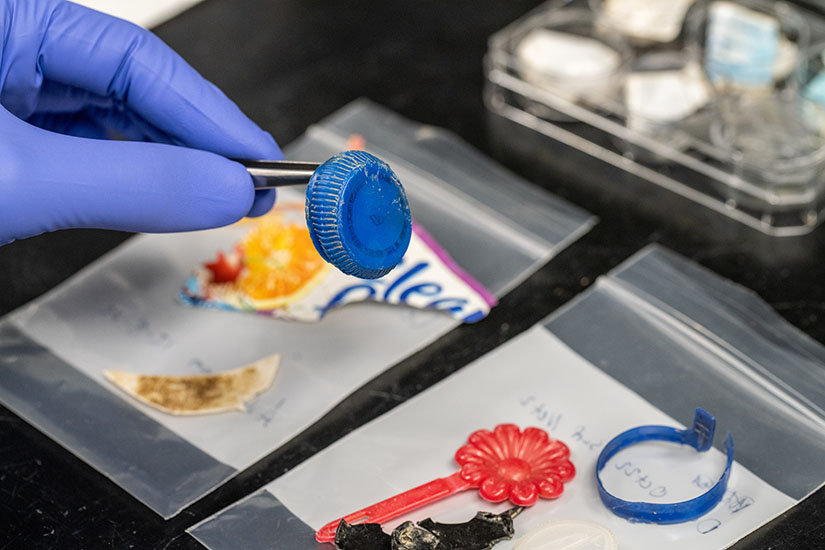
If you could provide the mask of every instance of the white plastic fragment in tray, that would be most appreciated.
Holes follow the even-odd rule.
[[[540,427],[569,446],[577,474],[557,501],[541,501],[515,518],[515,539],[496,545],[495,550],[512,550],[517,538],[550,519],[589,520],[605,526],[615,534],[620,548],[694,550],[725,548],[784,511],[825,483],[825,349],[785,322],[757,296],[660,247],[650,246],[602,278],[585,293],[541,323],[419,395],[345,437],[254,494],[193,527],[190,532],[210,550],[319,550],[332,547],[316,543],[313,532],[332,520],[456,470],[452,456],[473,431],[503,423]],[[702,494],[720,477],[726,459],[720,449],[728,429],[735,439],[736,459],[723,501],[700,519],[671,526],[632,523],[612,514],[599,499],[594,474],[596,460],[605,443],[624,430],[642,425],[690,426],[697,406],[709,411],[717,420],[715,448],[703,454],[679,445],[648,443],[623,450],[606,464],[601,476],[610,492],[626,500],[676,502]],[[499,513],[511,505],[486,503],[471,489],[384,524],[386,531],[407,520],[418,521],[428,517],[440,522],[465,522],[480,509]]]
[[[456,326],[458,322],[445,313],[363,303],[338,308],[316,324],[291,323],[254,315],[186,307],[175,298],[194,267],[231,246],[244,228],[230,227],[206,232],[135,237],[53,291],[8,316],[0,324],[0,401],[103,473],[164,517],[168,518],[295,436],[355,389]],[[314,127],[286,150],[292,159],[323,160],[346,148],[348,134],[363,134],[371,151],[388,161],[405,184],[414,216],[469,274],[500,297],[591,227],[595,219],[560,200],[530,187],[448,134],[407,121],[374,104],[358,100]],[[280,368],[273,386],[248,404],[248,411],[200,417],[172,417],[128,398],[103,378],[104,369],[166,374],[198,374],[238,367],[274,353],[281,354]],[[300,194],[283,191],[280,200],[301,199]]]

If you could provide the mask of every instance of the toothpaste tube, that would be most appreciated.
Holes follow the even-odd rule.
[[[410,245],[401,263],[391,272],[380,279],[365,280],[343,274],[326,263],[315,250],[301,216],[302,208],[285,205],[276,208],[272,213],[251,222],[251,230],[227,253],[219,251],[215,260],[203,263],[188,280],[180,296],[186,304],[202,307],[251,312],[294,321],[317,322],[332,310],[350,303],[365,301],[375,301],[441,311],[469,324],[484,318],[496,303],[496,298],[457,264],[422,227],[414,223]]]

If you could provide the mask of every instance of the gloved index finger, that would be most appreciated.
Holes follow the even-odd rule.
[[[177,54],[152,33],[133,24],[69,2],[52,3],[52,13],[43,19],[47,25],[38,56],[41,69],[45,78],[113,98],[138,114],[145,120],[186,146],[211,151],[225,156],[237,158],[282,159],[280,150],[272,137],[257,126],[229,99],[215,86],[206,80]]]

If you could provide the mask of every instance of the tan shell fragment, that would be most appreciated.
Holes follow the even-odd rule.
[[[184,376],[145,375],[111,370],[104,371],[104,375],[112,382],[131,396],[163,412],[178,415],[191,415],[215,413],[236,410],[241,411],[245,410],[244,403],[256,395],[266,390],[272,383],[278,368],[280,355],[272,355],[246,366],[215,374]]]

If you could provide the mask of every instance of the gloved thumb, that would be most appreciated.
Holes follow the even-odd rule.
[[[89,139],[67,136],[46,131],[27,124],[0,108],[0,244],[54,230],[74,227],[99,228],[141,232],[171,232],[203,229],[232,223],[248,213],[255,197],[251,178],[242,165],[210,152],[163,144]]]

